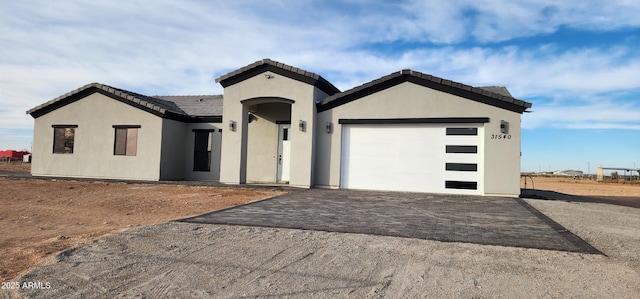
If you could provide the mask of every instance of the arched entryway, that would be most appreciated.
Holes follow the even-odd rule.
[[[291,153],[290,149],[292,140],[291,123],[291,111],[294,100],[276,97],[261,97],[241,101],[248,112],[247,122],[246,157],[246,183],[288,183],[290,178]]]

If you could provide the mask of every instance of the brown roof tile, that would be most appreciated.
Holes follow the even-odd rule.
[[[219,83],[226,87],[242,81],[259,73],[266,71],[271,71],[290,78],[316,86],[321,90],[330,95],[340,92],[335,86],[321,76],[317,74],[300,69],[280,62],[265,58],[221,76],[215,79],[215,82]]]
[[[510,110],[515,112],[522,113],[533,105],[527,102],[515,99],[513,97],[504,86],[474,87],[453,81],[411,70],[406,69],[391,74],[342,92],[330,96],[324,99],[318,106],[318,111],[325,111],[381,90],[411,80],[411,82],[480,102]]]
[[[42,115],[80,99],[85,97],[94,92],[99,92],[105,94],[121,101],[159,115],[177,119],[189,119],[195,117],[222,117],[222,96],[164,96],[152,97],[98,83],[90,83],[31,109],[25,112],[35,117]]]

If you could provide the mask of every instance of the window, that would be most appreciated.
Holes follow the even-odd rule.
[[[467,181],[445,181],[445,188],[450,189],[462,189],[477,190],[477,182]]]
[[[446,163],[446,167],[445,167],[447,171],[467,171],[476,172],[477,170],[477,164],[467,163]]]
[[[53,153],[68,154],[73,154],[75,132],[75,128],[77,128],[77,125],[53,125],[54,132],[54,136]]]
[[[446,135],[478,135],[478,129],[476,128],[446,128]]]
[[[450,145],[446,145],[446,153],[469,153],[469,154],[473,153],[473,154],[477,153],[477,146],[470,146]]]
[[[194,130],[195,136],[194,150],[193,171],[210,171],[211,159],[211,135],[214,130]]]
[[[136,156],[137,152],[137,148],[138,130],[141,126],[113,126],[115,129],[114,155]]]

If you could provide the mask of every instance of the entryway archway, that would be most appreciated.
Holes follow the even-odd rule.
[[[274,97],[262,97],[240,101],[246,107],[249,114],[247,122],[247,144],[246,183],[288,183],[290,178],[291,146],[292,141],[291,126],[291,112],[294,101],[289,99]]]

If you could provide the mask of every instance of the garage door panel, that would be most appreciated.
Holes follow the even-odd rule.
[[[444,157],[445,161],[452,163],[476,163],[480,164],[481,160],[478,154],[445,154]]]
[[[478,183],[482,167],[479,153],[446,153],[446,145],[453,145],[467,147],[462,151],[469,152],[469,147],[476,147],[475,152],[481,151],[479,144],[481,135],[461,135],[450,136],[446,135],[448,125],[438,124],[405,124],[401,125],[343,125],[341,178],[341,188],[445,193],[476,194],[480,192],[479,187],[473,190],[446,188],[445,181],[466,181]],[[471,166],[458,166],[466,170],[446,170],[446,162],[462,164],[477,164],[477,171],[469,171]],[[457,184],[468,189],[468,184]]]
[[[478,173],[476,172],[458,172],[446,171],[443,177],[444,177],[445,180],[449,180],[468,181],[478,181]]]

